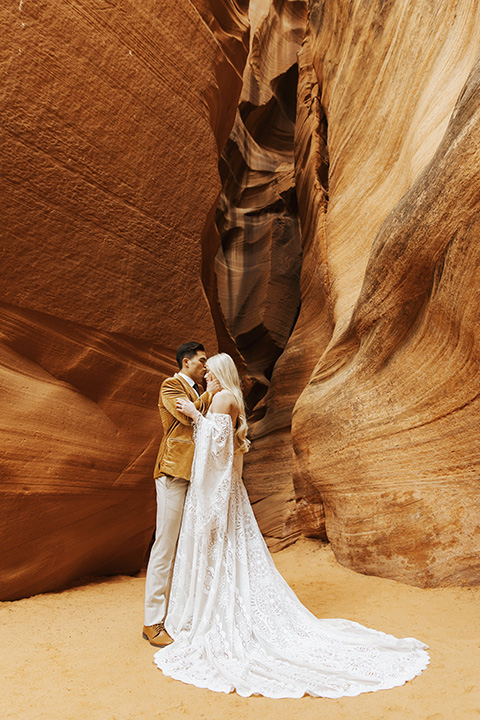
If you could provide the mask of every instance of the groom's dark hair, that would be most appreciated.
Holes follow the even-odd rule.
[[[182,369],[183,363],[183,358],[192,358],[196,355],[199,350],[205,352],[205,348],[201,343],[195,342],[187,342],[179,346],[176,353],[176,359],[179,369]]]

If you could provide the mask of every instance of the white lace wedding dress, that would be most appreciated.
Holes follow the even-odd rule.
[[[187,493],[173,576],[166,627],[175,642],[155,653],[155,662],[166,675],[199,687],[227,693],[235,690],[241,697],[256,694],[274,698],[299,698],[305,695],[338,698],[401,685],[422,672],[429,662],[426,645],[413,638],[399,639],[344,619],[318,619],[304,607],[276,569],[259,529],[241,478],[242,456],[234,453],[232,421],[229,415],[210,413],[200,419],[195,430],[196,447],[191,482]]]

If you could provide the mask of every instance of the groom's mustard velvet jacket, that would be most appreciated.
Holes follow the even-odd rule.
[[[206,392],[199,397],[188,383],[177,374],[173,377],[167,378],[162,384],[158,403],[164,434],[155,465],[154,476],[156,478],[165,474],[190,480],[190,475],[194,452],[193,429],[191,419],[176,410],[176,399],[190,399],[202,414],[206,413],[211,403],[212,397],[210,393]]]

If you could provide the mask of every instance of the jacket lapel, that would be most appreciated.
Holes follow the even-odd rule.
[[[175,376],[182,384],[186,392],[188,397],[191,401],[195,401],[198,397],[194,390],[190,385],[180,374],[176,373]]]

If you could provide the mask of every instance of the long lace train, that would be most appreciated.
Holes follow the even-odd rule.
[[[210,413],[199,421],[195,433],[196,450],[178,545],[166,626],[175,642],[155,654],[155,662],[166,675],[199,687],[227,693],[235,690],[242,696],[257,694],[273,698],[298,698],[304,695],[338,698],[401,685],[422,672],[429,662],[425,644],[413,638],[400,639],[344,619],[318,619],[304,607],[276,569],[256,522],[241,476],[241,456],[234,453],[232,422],[229,415]]]

